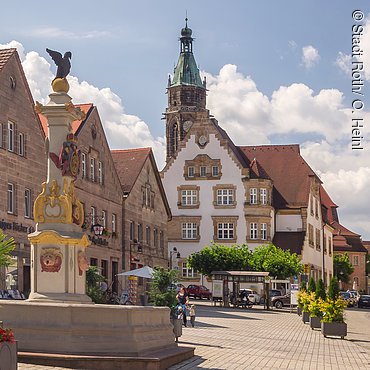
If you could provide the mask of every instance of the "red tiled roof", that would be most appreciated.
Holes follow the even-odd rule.
[[[266,172],[259,162],[254,158],[250,165],[251,173],[252,177],[266,179],[270,179],[269,175]]]
[[[93,109],[93,105],[92,103],[89,103],[85,104],[74,104],[74,106],[80,108],[86,115],[86,116],[85,120],[76,120],[72,122],[72,131],[75,135],[81,125],[86,119],[89,112],[92,107]],[[45,116],[41,114],[38,114],[39,118],[41,122],[42,126],[45,135],[46,137],[48,132],[47,125],[47,120]]]
[[[137,178],[140,173],[145,162],[151,152],[151,148],[134,148],[136,149],[115,150],[111,150],[112,157],[122,186],[122,190],[125,192],[130,192]]]
[[[10,58],[16,51],[16,49],[15,48],[12,48],[8,49],[0,49],[0,71],[1,71]]]
[[[302,251],[302,247],[304,242],[305,232],[275,232],[275,234],[272,242],[276,246],[284,250],[290,250],[291,253],[295,253],[299,255],[301,255]]]
[[[339,235],[347,236],[351,237],[355,236],[359,237],[360,235],[351,231],[350,230],[346,228],[338,222],[336,221],[332,221],[330,224],[335,230],[334,234]]]
[[[274,187],[273,199],[275,208],[288,208],[307,207],[311,181],[309,177],[316,176],[314,172],[300,155],[299,145],[295,144],[293,145],[274,145],[252,146],[239,146],[240,149],[251,163],[255,158],[273,181]]]

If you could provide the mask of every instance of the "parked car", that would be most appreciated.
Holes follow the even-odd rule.
[[[193,285],[189,285],[186,290],[189,297],[193,297],[195,299],[197,298],[201,299],[206,298],[209,300],[211,299],[212,295],[211,291],[206,287],[202,285],[198,285],[192,284]]]
[[[284,306],[290,306],[290,298],[291,300],[290,294],[281,295],[281,292],[280,295],[273,296],[271,299],[271,305],[278,309],[284,308],[282,307]]]
[[[355,304],[355,300],[353,296],[352,296],[350,292],[346,292],[343,291],[339,292],[340,297],[346,302],[348,307],[353,307]]]
[[[240,293],[243,292],[247,295],[248,299],[255,304],[260,304],[261,298],[261,297],[255,290],[249,289],[242,289],[241,288]]]
[[[370,308],[370,295],[361,295],[358,301],[358,307],[361,308]]]
[[[280,290],[272,289],[269,293],[270,299],[275,296],[281,296],[283,295],[281,291]]]

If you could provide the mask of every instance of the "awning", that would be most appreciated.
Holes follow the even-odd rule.
[[[149,266],[145,266],[143,267],[138,269],[132,270],[117,274],[116,276],[133,276],[140,277],[144,278],[151,279],[153,278],[153,274],[154,270],[150,267]]]

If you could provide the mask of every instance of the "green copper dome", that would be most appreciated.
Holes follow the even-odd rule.
[[[192,46],[193,38],[191,37],[192,31],[187,25],[187,18],[185,28],[182,28],[181,33],[180,42],[181,46],[179,59],[174,71],[174,76],[172,82],[170,86],[189,85],[201,87],[205,87],[204,86],[201,80],[199,70],[196,63],[192,50]]]

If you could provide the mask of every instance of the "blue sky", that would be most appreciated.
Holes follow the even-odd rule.
[[[362,1],[251,1],[241,0],[225,2],[205,0],[199,1],[72,1],[66,0],[58,4],[39,1],[6,3],[2,5],[3,18],[0,27],[0,43],[4,46],[17,46],[23,53],[23,63],[35,100],[46,99],[49,87],[45,80],[56,70],[44,48],[62,51],[72,50],[71,95],[76,103],[92,102],[96,104],[103,119],[110,144],[115,148],[153,145],[160,168],[163,163],[164,123],[161,118],[167,104],[166,89],[168,74],[172,73],[179,54],[178,38],[187,12],[195,41],[194,52],[196,60],[209,82],[208,107],[237,144],[301,143],[303,156],[319,174],[332,198],[339,206],[341,220],[344,225],[370,239],[370,213],[368,208],[370,195],[370,121],[364,129],[364,151],[354,153],[350,148],[350,105],[353,97],[347,59],[351,49],[352,10],[359,9],[368,17],[370,7],[365,8]],[[368,119],[370,69],[364,91],[365,111],[360,113]],[[363,58],[370,62],[370,50]]]

